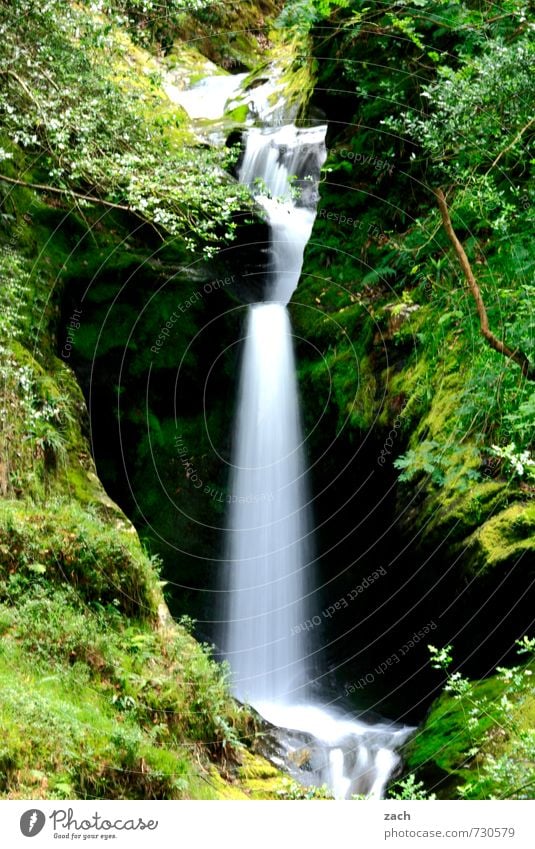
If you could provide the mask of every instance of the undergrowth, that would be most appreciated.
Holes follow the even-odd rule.
[[[248,733],[248,714],[230,698],[225,670],[212,660],[209,647],[199,646],[181,626],[160,630],[123,615],[114,604],[86,603],[71,586],[53,587],[41,576],[27,577],[15,574],[0,583],[0,687],[2,691],[0,722],[3,732],[0,747],[0,794],[13,798],[200,798],[213,796],[207,776],[209,760],[219,764],[239,759],[239,752]]]

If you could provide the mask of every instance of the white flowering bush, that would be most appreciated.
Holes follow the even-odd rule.
[[[514,443],[512,442],[505,446],[492,445],[491,449],[494,455],[504,460],[507,467],[514,477],[525,480],[535,482],[535,462],[529,450],[525,450],[519,451]]]

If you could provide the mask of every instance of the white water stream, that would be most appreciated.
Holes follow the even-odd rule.
[[[305,249],[315,220],[320,170],[326,156],[324,126],[301,128],[283,121],[284,101],[278,73],[251,92],[239,92],[245,75],[208,77],[192,90],[170,93],[194,118],[213,119],[221,117],[230,104],[248,102],[250,123],[258,117],[272,126],[249,128],[239,178],[250,187],[267,214],[270,230],[270,257],[264,302],[249,306],[234,437],[230,489],[232,495],[227,534],[227,623],[220,641],[232,669],[235,696],[251,704],[263,717],[277,727],[280,763],[304,784],[328,785],[337,799],[357,793],[380,799],[399,758],[395,751],[413,729],[385,723],[368,724],[350,717],[340,709],[321,705],[309,686],[316,674],[312,661],[316,647],[310,632],[296,627],[310,618],[308,597],[314,586],[313,566],[312,521],[307,491],[291,326],[286,307],[299,282]]]
[[[301,129],[291,124],[275,128],[249,129],[239,180],[249,185],[267,214],[271,232],[269,278],[264,302],[249,308],[233,446],[232,503],[228,529],[228,551],[230,582],[224,649],[232,667],[235,693],[276,726],[292,730],[285,738],[286,760],[299,757],[309,771],[300,775],[300,781],[318,784],[326,783],[337,798],[347,798],[356,792],[379,798],[398,760],[395,750],[411,730],[389,724],[368,724],[346,717],[341,711],[319,705],[308,687],[315,674],[310,659],[314,649],[309,631],[294,628],[311,616],[307,598],[314,585],[312,571],[312,521],[308,502],[291,328],[286,306],[299,282],[304,252],[315,219],[319,173],[325,158],[325,126]]]

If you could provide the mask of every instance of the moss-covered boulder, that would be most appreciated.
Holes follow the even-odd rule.
[[[532,663],[482,680],[470,682],[464,697],[446,692],[434,703],[422,725],[402,750],[405,774],[412,774],[424,782],[425,787],[439,798],[461,798],[478,799],[501,798],[533,799],[533,782],[535,778],[535,737],[533,732],[535,716],[535,690],[532,681],[534,667]]]

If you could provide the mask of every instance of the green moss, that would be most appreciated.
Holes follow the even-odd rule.
[[[465,378],[457,363],[451,372],[446,369],[434,379],[434,389],[432,402],[414,434],[414,442],[425,438],[432,439],[451,434],[452,426],[456,420]]]
[[[521,560],[526,569],[532,569],[535,564],[535,503],[516,503],[486,521],[468,540],[466,570],[470,574],[498,567],[512,567]]]
[[[500,676],[491,676],[486,680],[470,682],[471,689],[469,697],[458,698],[445,692],[434,703],[422,727],[403,748],[406,771],[414,773],[430,787],[438,787],[438,798],[459,798],[484,799],[500,797],[504,794],[517,798],[532,798],[532,791],[528,788],[522,796],[522,785],[529,783],[530,767],[528,762],[532,754],[531,738],[535,716],[535,688],[524,683],[521,693],[515,693],[510,680]],[[528,674],[533,674],[534,666],[533,662],[526,667]],[[506,718],[501,700],[507,696]],[[473,714],[478,718],[471,726],[468,720]]]
[[[231,799],[256,799],[263,800],[279,798],[278,792],[281,788],[286,776],[264,758],[244,749],[239,755],[241,764],[235,770],[233,785],[225,784],[216,778],[213,770],[211,778],[217,788],[218,798]]]
[[[249,112],[248,106],[244,104],[237,107],[225,113],[225,119],[230,121],[235,124],[240,125],[244,124],[248,116]]]
[[[287,777],[262,757],[247,750],[242,750],[239,755],[240,765],[234,768],[225,780],[220,773],[213,765],[209,767],[207,781],[212,798],[227,800],[275,800],[280,798],[279,792],[283,787]],[[201,795],[195,798],[203,798]]]
[[[215,767],[211,766],[209,769],[207,780],[213,798],[225,800],[247,800],[251,796],[242,788],[241,784],[235,781],[231,782],[224,779]]]
[[[402,430],[407,431],[421,421],[429,408],[429,404],[433,396],[432,381],[433,373],[429,363],[422,356],[408,361],[402,371],[391,367],[381,375],[381,384],[385,387],[387,394],[379,413],[378,424],[386,429],[390,429],[399,415],[402,425]]]
[[[238,770],[239,777],[245,781],[254,780],[280,778],[284,775],[275,766],[261,756],[255,755],[249,752],[244,752],[242,756],[242,764]]]

